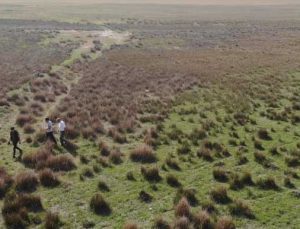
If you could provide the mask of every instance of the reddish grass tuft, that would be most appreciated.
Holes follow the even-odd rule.
[[[126,223],[123,227],[123,229],[137,229],[140,228],[136,225],[138,224],[132,223]]]
[[[155,229],[171,229],[171,225],[165,220],[161,217],[160,217],[156,219],[152,228]]]
[[[7,174],[6,170],[4,168],[0,168],[0,198],[3,198],[13,183],[13,180],[11,176]]]
[[[59,217],[58,213],[47,212],[45,219],[45,229],[59,229],[62,225],[62,223]]]
[[[199,211],[194,217],[194,228],[197,229],[213,229],[213,222],[208,212],[206,211]]]
[[[178,203],[175,208],[175,216],[178,217],[182,217],[184,216],[188,218],[191,216],[190,207],[188,200],[184,197],[178,202]]]
[[[236,228],[234,223],[231,217],[225,217],[227,216],[219,218],[216,224],[215,229],[234,229]]]
[[[156,156],[153,152],[152,148],[147,145],[143,145],[139,146],[131,152],[130,156],[131,160],[135,162],[148,163],[152,163],[156,161],[157,160]]]
[[[59,185],[60,181],[51,169],[46,168],[39,172],[39,179],[41,184],[46,187],[54,187],[58,185]]]
[[[177,219],[176,218],[174,225],[174,227],[172,228],[177,229],[190,229],[190,222],[188,218],[186,217],[181,217]]]
[[[32,171],[26,171],[21,173],[16,176],[15,181],[16,190],[20,192],[31,192],[35,191],[39,183],[37,175]]]
[[[111,208],[109,204],[106,201],[100,193],[98,193],[94,195],[90,201],[90,207],[93,212],[100,215],[110,215],[111,213]]]
[[[159,173],[159,169],[155,167],[151,168],[142,167],[141,170],[141,172],[145,179],[151,182],[157,182],[161,180],[162,179]]]
[[[217,203],[224,204],[229,203],[231,201],[229,197],[228,196],[226,187],[222,186],[221,186],[214,188],[211,192],[210,194],[212,199],[216,201]]]

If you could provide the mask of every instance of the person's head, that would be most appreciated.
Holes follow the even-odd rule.
[[[16,129],[13,127],[11,127],[11,131],[14,131]]]
[[[48,122],[50,120],[47,116],[47,118],[45,118],[45,121]]]

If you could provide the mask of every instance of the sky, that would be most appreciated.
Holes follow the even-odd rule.
[[[0,5],[1,3],[10,4],[23,4],[27,5],[34,4],[57,4],[61,3],[66,4],[84,4],[117,3],[144,3],[167,4],[186,4],[209,5],[277,5],[296,4],[300,4],[300,0],[0,0]]]

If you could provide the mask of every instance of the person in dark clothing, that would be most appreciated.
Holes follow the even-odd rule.
[[[19,143],[21,143],[20,136],[17,130],[16,131],[14,127],[12,127],[10,133],[10,139],[8,143],[11,144],[12,142],[13,146],[13,158],[16,158],[16,150],[18,150],[20,154],[19,155],[19,159],[21,158],[23,153],[22,148],[21,150],[18,146]]]
[[[45,119],[46,125],[46,134],[47,140],[48,140],[52,141],[56,146],[57,144],[57,142],[54,136],[53,131],[53,125],[52,121],[48,118]]]

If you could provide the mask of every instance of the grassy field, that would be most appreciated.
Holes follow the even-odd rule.
[[[2,212],[0,219],[1,228],[139,228],[175,229],[292,228],[299,228],[300,198],[300,65],[300,30],[298,5],[263,2],[250,6],[246,3],[234,5],[233,1],[222,6],[216,1],[209,5],[192,5],[144,4],[102,4],[91,1],[84,4],[74,1],[68,5],[56,2],[0,2],[0,94],[0,205]],[[64,147],[46,142],[43,126],[45,116],[55,120],[59,116],[66,121],[68,142]],[[20,160],[14,160],[7,141],[11,125],[21,132],[24,154]]]

